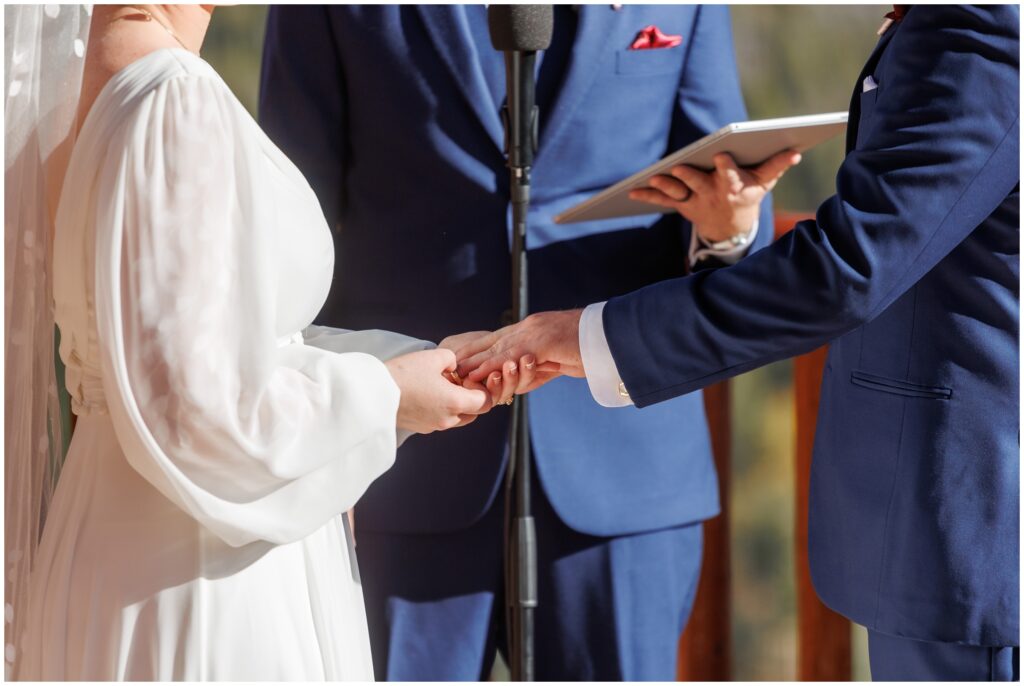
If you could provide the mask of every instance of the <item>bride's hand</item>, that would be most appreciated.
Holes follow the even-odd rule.
[[[461,384],[466,388],[485,390],[491,398],[492,406],[499,405],[511,405],[514,395],[528,392],[539,385],[536,381],[538,373],[534,355],[525,355],[517,363],[513,361],[506,361],[499,371],[494,371],[483,382],[470,379],[460,379]]]
[[[489,393],[493,404],[510,404],[514,395],[527,393],[560,375],[557,371],[545,369],[543,365],[537,365],[534,354],[524,354],[518,361],[506,360],[499,370],[492,371],[486,378],[479,381],[471,379],[458,377],[457,372],[454,376],[465,388],[484,389]],[[440,348],[456,351],[472,346],[479,339],[492,336],[492,331],[476,331],[449,336],[439,344]]]
[[[385,363],[401,392],[397,421],[398,428],[424,434],[464,425],[474,420],[478,414],[485,412],[492,407],[492,400],[484,390],[477,388],[465,388],[453,382],[452,372],[456,369],[456,359],[452,350],[438,349],[411,353],[394,358]]]

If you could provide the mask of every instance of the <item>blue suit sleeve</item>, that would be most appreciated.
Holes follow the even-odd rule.
[[[861,123],[856,149],[848,154],[837,175],[836,193],[819,208],[816,221],[803,222],[776,243],[728,268],[700,272],[689,277],[662,282],[607,302],[602,319],[618,370],[638,407],[674,397],[770,362],[806,352],[873,319],[924,276],[997,208],[1019,183],[1019,7],[928,6],[911,9],[887,49],[885,78],[876,91],[873,112]]]
[[[748,116],[741,89],[735,56],[729,7],[722,5],[699,5],[690,38],[687,57],[677,93],[670,139],[670,150],[677,150],[729,123],[747,120]],[[761,249],[771,243],[774,228],[771,195],[762,202],[757,235],[750,252]],[[719,266],[715,260],[705,260],[708,266]],[[687,233],[692,229],[686,222]]]
[[[289,6],[272,6],[269,10],[263,56],[259,102],[259,122],[268,135],[304,174],[315,192],[330,225],[337,223],[343,198],[342,182],[346,148],[345,81],[327,6]]]

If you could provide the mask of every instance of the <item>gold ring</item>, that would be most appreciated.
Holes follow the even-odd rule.
[[[451,370],[450,374],[453,380],[457,383],[458,383],[462,380],[461,379],[457,371],[458,370]]]
[[[502,404],[507,406],[512,404],[515,398],[511,397],[506,400],[501,402],[503,403]]]

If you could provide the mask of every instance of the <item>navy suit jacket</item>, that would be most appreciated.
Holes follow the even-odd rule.
[[[930,640],[1004,646],[1018,644],[1019,586],[1019,7],[916,6],[884,35],[857,83],[852,104],[847,156],[837,175],[836,194],[820,207],[816,221],[803,222],[773,245],[731,267],[658,284],[608,302],[603,314],[607,338],[622,377],[638,407],[661,402],[746,370],[832,342],[823,383],[811,481],[809,542],[812,577],[818,593],[829,606],[862,624],[888,634]],[[862,80],[871,74],[879,87],[862,93]]]
[[[319,323],[355,329],[388,329],[434,341],[456,332],[498,328],[510,306],[509,197],[501,123],[462,11],[446,6],[382,6],[272,7],[267,32],[260,103],[260,123],[308,177],[336,231],[335,282]],[[558,226],[552,216],[706,133],[746,117],[735,66],[727,7],[624,6],[619,12],[605,6],[582,6],[566,74],[551,103],[541,103],[539,147],[534,167],[528,241],[532,311],[578,307],[686,273],[689,226],[678,217],[657,215]],[[615,535],[700,521],[718,513],[718,491],[700,392],[678,398],[649,411],[605,409],[594,403],[584,380],[562,379],[532,394],[530,416],[537,472],[554,508],[571,527],[590,534]],[[463,430],[410,439],[400,451],[395,467],[376,482],[359,503],[359,527],[368,530],[400,532],[447,532],[469,526],[485,512],[502,482],[509,412],[501,407]],[[629,51],[638,32],[650,24],[684,39],[676,49]],[[765,201],[757,245],[767,244],[772,234],[770,203]]]

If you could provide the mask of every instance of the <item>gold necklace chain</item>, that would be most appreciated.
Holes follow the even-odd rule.
[[[135,6],[128,6],[134,10],[146,17],[145,22],[153,21],[167,32],[182,48],[191,53],[198,55],[198,52],[190,49],[172,29],[159,19],[151,12],[143,7]],[[116,21],[126,18],[120,16]]]

